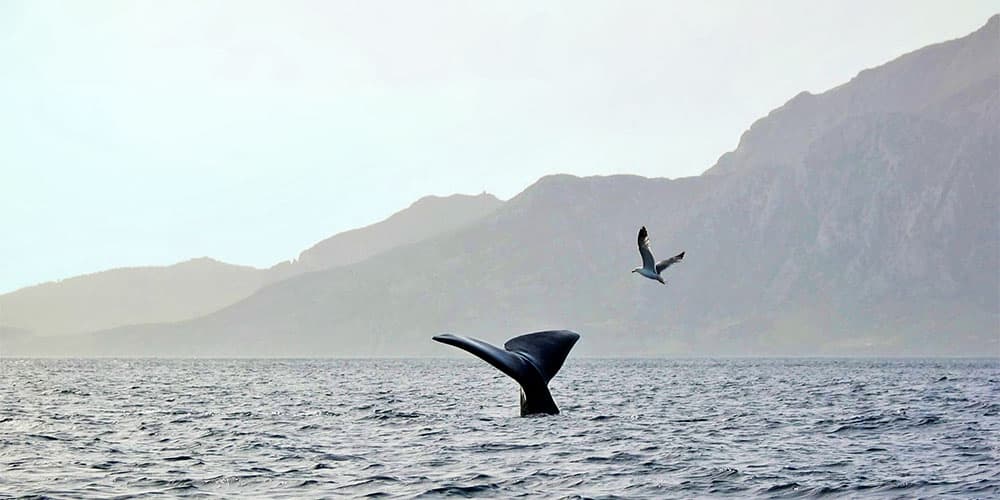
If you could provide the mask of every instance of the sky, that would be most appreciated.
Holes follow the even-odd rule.
[[[204,255],[235,264],[267,267],[289,258],[332,234],[378,221],[423,196],[489,192],[507,200],[546,174],[602,175],[623,173],[672,178],[699,175],[736,144],[749,125],[803,90],[819,93],[847,81],[859,72],[926,45],[967,35],[1000,10],[993,1],[931,2],[911,1],[766,2],[412,1],[316,2],[286,1],[0,1],[0,294],[33,284],[117,267],[170,264]]]

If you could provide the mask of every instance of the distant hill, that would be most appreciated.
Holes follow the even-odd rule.
[[[484,193],[474,196],[456,194],[445,197],[429,196],[423,197],[405,209],[376,224],[339,233],[318,243],[301,253],[297,260],[286,265],[295,274],[357,263],[390,249],[422,240],[454,230],[495,211],[504,203],[491,194]]]
[[[248,296],[266,282],[266,272],[252,268],[227,264],[208,258],[198,258],[172,265],[114,269],[25,288],[0,296],[0,326],[43,335],[58,335],[85,332],[131,324],[162,322],[193,318],[213,312]]]
[[[453,230],[496,209],[503,202],[486,193],[474,196],[425,197],[403,210],[376,224],[338,234],[319,243],[303,253],[298,260],[277,265],[267,270],[228,264],[206,258],[195,259],[173,265],[114,269],[25,288],[0,296],[0,331],[17,332],[19,338],[32,334],[47,336],[89,332],[127,325],[179,321],[206,315],[247,297],[263,285],[302,273],[355,263],[362,258],[380,253],[392,248]]]
[[[430,341],[432,334],[449,331],[501,341],[523,331],[565,327],[582,333],[577,354],[604,356],[700,355],[1000,355],[1000,68],[1000,17],[993,16],[984,27],[967,37],[927,47],[862,73],[844,85],[818,95],[801,94],[755,123],[736,147],[702,176],[671,180],[624,176],[579,178],[565,175],[545,177],[498,209],[458,229],[385,251],[377,260],[302,274],[264,287],[244,300],[196,320],[107,330],[62,343],[7,342],[12,352],[39,354],[206,356],[409,356],[454,354]],[[654,251],[661,258],[686,249],[685,261],[666,271],[667,286],[628,273],[639,261],[634,238],[640,225],[648,226]]]

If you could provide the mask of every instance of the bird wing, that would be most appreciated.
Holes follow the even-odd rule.
[[[650,243],[646,229],[644,225],[639,231],[637,241],[640,255],[641,255],[643,263],[643,268],[653,270],[655,261],[649,246]]]
[[[655,269],[658,274],[668,267],[680,261],[684,258],[685,252],[681,252],[681,253],[675,256],[665,260],[656,263]]]

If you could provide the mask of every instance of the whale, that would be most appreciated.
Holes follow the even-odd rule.
[[[508,340],[502,349],[481,340],[447,333],[434,336],[433,340],[462,349],[480,358],[510,377],[520,385],[520,416],[540,414],[559,415],[559,410],[548,388],[548,384],[560,369],[572,348],[581,336],[569,330],[552,330],[524,334]]]

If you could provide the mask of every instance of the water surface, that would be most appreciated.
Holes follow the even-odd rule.
[[[690,498],[695,496],[776,497],[823,495],[1000,497],[1000,363],[995,360],[586,360],[571,357],[551,385],[561,416],[519,418],[517,385],[485,363],[472,360],[0,360],[0,494],[84,498],[147,494],[276,497],[441,496]]]

